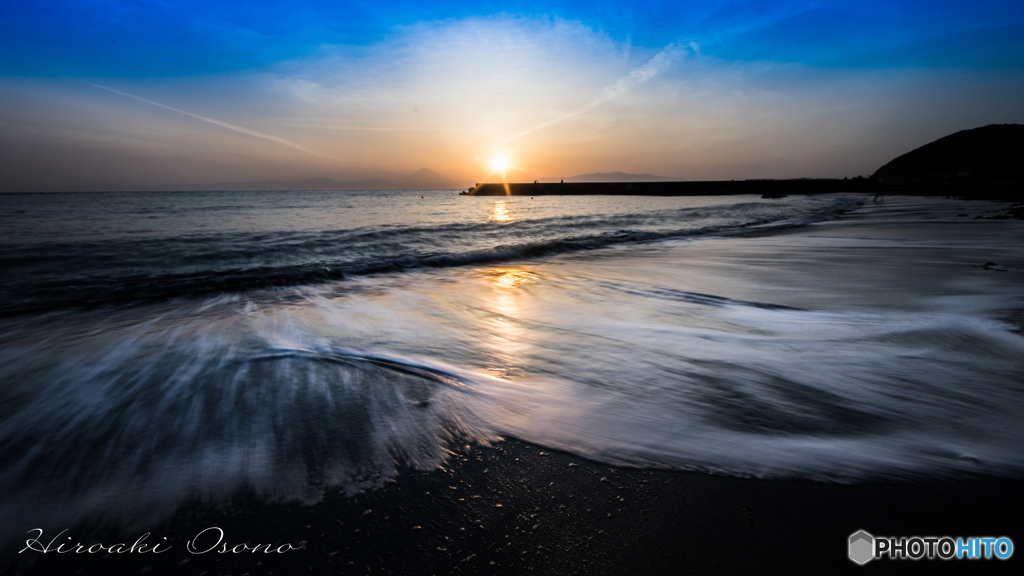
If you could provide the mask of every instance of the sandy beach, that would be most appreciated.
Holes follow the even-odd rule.
[[[1007,536],[1018,542],[1024,537],[1024,497],[1021,496],[1019,422],[984,433],[968,425],[977,406],[965,405],[962,421],[936,422],[930,435],[962,429],[979,436],[975,452],[952,448],[901,464],[870,453],[893,451],[894,443],[906,441],[885,431],[914,428],[928,414],[907,414],[906,422],[844,410],[836,399],[831,406],[808,405],[820,420],[786,420],[770,407],[743,413],[749,407],[734,404],[733,425],[761,445],[781,448],[744,473],[739,463],[751,461],[733,446],[721,469],[696,460],[690,471],[667,439],[638,452],[632,442],[653,438],[628,413],[606,413],[608,407],[586,408],[596,415],[587,420],[547,413],[504,423],[510,430],[485,445],[455,438],[441,467],[399,465],[396,477],[327,490],[319,503],[274,502],[275,496],[244,489],[225,502],[186,502],[172,518],[113,519],[36,525],[25,517],[24,536],[4,554],[9,574],[668,574],[1019,571],[1019,553],[1008,560],[918,561],[873,560],[867,567],[848,560],[846,538],[861,528],[877,536]],[[977,366],[1004,375],[1005,346],[1019,346],[1024,222],[991,218],[1006,212],[1007,203],[891,197],[810,226],[797,226],[763,236],[755,232],[672,244],[638,244],[621,255],[613,248],[594,257],[560,256],[533,263],[532,274],[543,277],[547,268],[573,259],[575,274],[613,279],[615,275],[659,275],[663,282],[689,294],[713,294],[737,302],[758,302],[765,310],[861,313],[868,322],[879,314],[920,314],[939,309],[968,315],[1004,336],[994,336],[1001,347],[980,349],[980,358],[992,353],[992,366]],[[817,475],[818,460],[801,460],[800,442],[828,439],[831,470]],[[110,553],[115,544],[140,541],[162,552]],[[1020,399],[1021,381],[1011,374],[1003,399]],[[59,554],[51,548],[101,545],[100,552]],[[962,391],[982,392],[977,383],[964,381]],[[958,346],[997,346],[964,340]],[[899,449],[912,455],[913,442]]]

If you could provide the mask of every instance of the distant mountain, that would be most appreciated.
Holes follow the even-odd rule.
[[[310,178],[299,180],[283,180],[249,181],[230,183],[220,183],[209,185],[210,189],[229,190],[330,190],[353,189],[378,189],[386,187],[389,182],[381,179],[373,179],[361,181],[349,181],[341,182],[328,178],[322,177],[320,178]]]
[[[455,189],[463,187],[462,183],[442,176],[428,169],[423,168],[407,176],[395,180],[373,179],[354,181],[339,181],[325,177],[294,180],[251,181],[231,183],[222,183],[199,186],[189,186],[188,189],[242,190],[373,190],[396,189]]]
[[[994,124],[974,129],[961,131],[939,139],[898,157],[881,167],[874,173],[874,177],[883,180],[972,179],[1024,179],[1024,124]]]
[[[402,188],[442,189],[457,188],[463,187],[461,183],[440,175],[426,168],[423,168],[410,175],[395,181],[394,184],[400,184]]]
[[[620,182],[647,182],[670,181],[682,181],[683,179],[671,177],[660,176],[649,174],[634,174],[619,172],[612,172],[610,173],[595,173],[579,175],[564,178],[564,182],[580,182],[597,183]],[[562,179],[554,178],[547,178],[542,181],[559,181]]]

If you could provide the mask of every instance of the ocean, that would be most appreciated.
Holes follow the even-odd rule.
[[[763,478],[805,478],[834,482],[1021,475],[1024,470],[1024,339],[1021,334],[1024,227],[1020,221],[974,219],[999,211],[990,202],[845,194],[786,197],[462,197],[453,190],[392,191],[103,192],[0,195],[0,514],[4,542],[35,526],[81,522],[126,524],[170,515],[189,502],[222,503],[243,489],[271,501],[317,502],[328,489],[357,495],[410,470],[442,466],[454,447],[489,445],[509,436],[604,463]]]

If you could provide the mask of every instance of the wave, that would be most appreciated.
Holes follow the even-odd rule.
[[[313,302],[319,315],[260,309],[253,303],[230,302],[220,314],[200,315],[195,302],[139,317],[133,309],[22,319],[11,324],[23,333],[0,348],[0,378],[5,384],[0,404],[0,516],[0,544],[8,544],[28,526],[66,527],[98,521],[126,526],[167,518],[188,502],[224,503],[242,491],[268,501],[317,502],[331,488],[353,494],[381,485],[405,468],[431,469],[443,463],[456,443],[488,444],[506,435],[610,464],[694,470],[742,476],[830,479],[962,477],[974,473],[1014,476],[1024,470],[1019,450],[1022,370],[1014,361],[1024,350],[1024,341],[992,322],[950,314],[828,313],[774,306],[699,293],[632,290],[643,300],[607,306],[599,291],[589,295],[595,308],[577,310],[564,306],[577,292],[534,312],[546,323],[524,317],[473,324],[474,311],[458,307],[444,317],[419,303],[406,311],[378,307],[372,298]],[[496,378],[484,370],[510,348],[504,365],[523,364],[523,376]],[[387,332],[391,349],[383,349],[358,334],[360,320]],[[693,315],[686,323],[659,324],[655,312]],[[434,346],[446,354],[425,356],[399,351],[403,345],[426,354]],[[627,317],[597,313],[625,308]],[[599,286],[622,292],[623,283]]]
[[[188,500],[222,504],[243,489],[267,500],[318,502],[327,489],[340,486],[352,494],[383,483],[403,467],[430,469],[442,463],[452,441],[485,443],[497,437],[455,397],[473,393],[454,375],[425,365],[343,349],[270,349],[248,357],[217,337],[193,338],[189,344],[169,344],[164,333],[156,339],[145,336],[119,341],[101,358],[66,361],[44,381],[36,379],[42,357],[22,349],[20,358],[0,357],[0,370],[7,385],[0,434],[0,458],[5,464],[0,473],[0,513],[5,519],[0,544],[7,545],[29,526],[70,526],[96,519],[127,525],[167,518]]]
[[[303,286],[340,281],[353,276],[522,261],[631,243],[743,234],[771,234],[835,217],[863,203],[859,199],[844,197],[795,215],[792,210],[774,210],[766,215],[758,211],[764,204],[736,204],[723,207],[674,210],[669,212],[629,214],[609,217],[563,216],[502,223],[465,223],[430,226],[381,227],[310,234],[271,232],[229,238],[196,236],[117,243],[80,242],[9,248],[0,254],[0,265],[10,270],[29,267],[0,285],[0,317],[68,308],[151,302],[181,297],[201,297],[273,288]],[[680,221],[699,223],[717,219],[717,224],[648,230],[621,227],[673,223]],[[199,270],[165,273],[117,274],[118,269],[182,269],[186,264]],[[225,261],[277,261],[276,265],[222,268]],[[526,241],[473,249],[477,245],[508,238],[509,234],[527,237]],[[587,231],[598,227],[614,229],[575,236],[564,236],[565,231]],[[98,272],[87,276],[74,276],[72,270],[93,266]],[[31,274],[31,266],[43,266],[44,274]],[[463,250],[428,250],[432,247],[452,246]],[[318,259],[297,264],[287,262],[305,257]],[[329,252],[344,253],[332,259],[321,259]],[[138,261],[138,253],[153,254],[144,261]]]

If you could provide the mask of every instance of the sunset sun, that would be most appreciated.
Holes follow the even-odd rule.
[[[491,158],[491,166],[495,171],[504,172],[509,166],[509,162],[506,156],[499,155]]]

